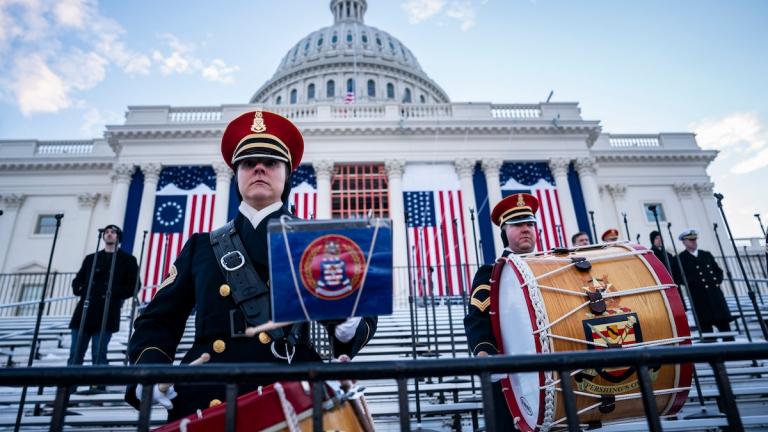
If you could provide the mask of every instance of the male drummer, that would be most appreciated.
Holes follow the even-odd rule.
[[[500,227],[502,241],[505,247],[502,257],[512,254],[523,254],[533,252],[537,241],[537,234],[535,214],[539,207],[538,199],[530,194],[520,193],[508,196],[497,204],[492,211],[492,222]],[[484,265],[479,268],[474,277],[468,315],[463,319],[470,351],[477,357],[499,354],[498,344],[493,334],[490,317],[490,281],[493,265]],[[513,430],[514,423],[504,398],[500,382],[496,381],[492,384],[496,425],[499,430]]]

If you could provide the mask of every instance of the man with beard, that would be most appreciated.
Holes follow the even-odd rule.
[[[589,235],[585,232],[581,231],[576,233],[572,236],[572,243],[571,241],[572,246],[576,247],[583,246],[588,246],[590,243]]]
[[[538,199],[530,194],[521,193],[508,196],[497,204],[492,211],[492,222],[501,228],[501,237],[505,248],[502,254],[502,258],[512,254],[523,254],[533,252],[537,241],[536,219],[535,214],[539,207]],[[492,330],[490,314],[491,307],[490,282],[493,265],[484,265],[479,268],[474,277],[470,304],[464,322],[469,348],[474,356],[483,357],[499,354],[498,344]],[[500,382],[496,379],[492,386],[496,426],[498,430],[513,430],[514,422],[505,400]]]
[[[92,364],[107,365],[107,348],[112,335],[119,330],[120,310],[124,300],[132,296],[136,282],[138,267],[135,257],[118,248],[122,235],[120,228],[110,223],[101,231],[105,248],[97,252],[95,268],[93,264],[94,254],[90,254],[85,257],[79,270],[72,282],[73,294],[80,297],[69,326],[71,330],[71,340],[69,364],[82,365],[89,342],[92,341],[91,350]],[[115,257],[114,275],[112,279],[112,290],[109,305],[105,305],[113,256]],[[93,269],[92,283],[87,314],[83,318],[83,312],[88,284]],[[105,306],[109,309],[103,339],[100,333]],[[79,333],[82,319],[85,319],[83,333]],[[84,339],[78,343],[82,348],[77,351],[78,338]]]
[[[244,337],[246,328],[265,324],[270,318],[270,289],[283,289],[287,287],[270,287],[267,235],[268,221],[292,216],[285,206],[290,193],[291,174],[300,164],[304,148],[303,137],[292,121],[271,112],[257,110],[240,115],[229,123],[222,136],[221,151],[224,161],[234,169],[241,202],[235,218],[213,232],[194,234],[186,243],[154,298],[135,323],[135,331],[128,348],[131,364],[172,364],[188,318],[192,310],[196,311],[194,343],[181,361],[184,365],[201,358],[209,358],[209,363],[270,363],[285,364],[321,361],[321,357],[310,342],[309,323],[301,323],[262,332],[254,337]],[[168,420],[172,421],[219,404],[226,399],[224,385],[179,384],[169,387],[154,385],[153,402],[159,403],[169,410]],[[326,323],[333,354],[353,357],[370,339],[376,330],[377,318],[349,318],[336,323]],[[141,385],[127,388],[126,400],[138,409],[141,395]],[[257,389],[257,385],[245,384],[238,387],[240,395]]]

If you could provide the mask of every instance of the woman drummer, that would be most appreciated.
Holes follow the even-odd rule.
[[[266,323],[270,311],[267,225],[270,220],[285,216],[292,217],[285,206],[290,193],[291,174],[300,164],[304,147],[302,134],[291,121],[274,113],[258,110],[240,115],[228,124],[221,141],[221,152],[224,160],[236,173],[237,187],[241,201],[236,217],[223,228],[210,233],[195,234],[187,241],[155,297],[135,323],[135,331],[129,343],[129,357],[132,364],[171,364],[176,356],[176,351],[191,311],[196,310],[194,343],[180,362],[187,364],[199,358],[210,358],[210,363],[271,363],[320,362],[321,358],[309,341],[309,324],[305,323],[260,333],[254,337],[244,337],[246,327]],[[152,401],[167,407],[169,422],[219,404],[225,399],[225,386],[206,386],[180,383],[169,388],[155,385]],[[370,340],[376,330],[377,318],[353,318],[328,327],[334,354],[353,356]],[[135,407],[139,406],[140,388],[132,386],[127,389],[126,400]],[[237,271],[244,271],[249,283],[235,284],[233,274]],[[241,394],[256,389],[242,384],[239,388]],[[235,250],[226,251],[227,244]]]
[[[495,206],[491,216],[493,223],[500,227],[502,241],[505,247],[502,257],[512,254],[523,254],[533,252],[537,241],[536,219],[535,214],[539,207],[538,199],[531,194],[520,193],[508,196]],[[471,300],[464,322],[469,347],[474,356],[482,357],[499,354],[498,344],[493,334],[490,315],[491,306],[490,281],[493,265],[483,265],[477,271],[473,280]],[[497,379],[492,385],[495,417],[497,430],[513,430],[514,423],[502,392],[501,384]]]

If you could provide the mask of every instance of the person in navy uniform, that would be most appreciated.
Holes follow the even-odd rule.
[[[502,258],[512,254],[523,254],[533,252],[537,241],[537,234],[535,214],[539,207],[538,200],[533,195],[522,193],[507,196],[495,206],[491,216],[493,223],[501,228],[501,238],[505,247]],[[490,282],[493,265],[483,265],[477,271],[473,279],[471,299],[467,315],[463,320],[470,350],[475,357],[482,357],[499,354],[498,344],[492,330],[490,314],[491,307]],[[503,394],[500,382],[495,381],[492,385],[496,427],[500,430],[514,430],[514,423]]]
[[[96,253],[96,265],[94,269],[89,305],[81,337],[85,340],[81,342],[82,350],[76,352],[80,327],[90,274],[93,267],[94,254],[87,255],[71,284],[74,295],[80,297],[69,325],[71,332],[71,340],[69,364],[82,365],[89,341],[92,341],[91,352],[93,364],[108,364],[106,349],[113,333],[119,330],[121,308],[124,300],[132,297],[138,274],[138,266],[135,257],[119,248],[122,232],[116,225],[110,224],[103,229],[101,234],[104,242],[104,248]],[[112,281],[112,290],[103,340],[100,342],[100,333],[105,306],[107,289],[109,283],[112,260],[115,253],[115,266]]]
[[[156,295],[135,323],[135,331],[129,343],[128,352],[131,365],[170,364],[176,359],[177,349],[190,313],[196,310],[194,344],[181,360],[183,364],[193,362],[205,354],[210,355],[210,363],[278,363],[319,362],[323,360],[309,341],[309,323],[304,323],[260,333],[254,337],[245,337],[245,328],[264,323],[270,311],[268,289],[283,287],[269,287],[267,225],[270,220],[285,216],[292,217],[285,204],[290,193],[291,174],[299,166],[303,153],[303,137],[292,121],[271,112],[257,110],[240,115],[229,123],[222,137],[221,150],[224,161],[235,171],[238,191],[241,201],[238,214],[223,230],[195,234],[187,241]],[[168,421],[173,421],[203,409],[218,405],[225,399],[225,387],[177,383],[165,392],[162,386],[154,385],[152,400],[168,409]],[[353,318],[333,323],[325,323],[331,337],[331,346],[335,356],[354,356],[374,335],[378,321],[374,318]],[[218,232],[229,232],[235,245],[238,237],[245,251],[228,254],[219,260],[211,239],[218,240]],[[228,272],[234,272],[251,265],[254,284],[241,288],[233,282],[227,283]],[[136,408],[140,404],[141,386],[129,386],[125,399]],[[266,295],[249,296],[242,294],[255,286],[265,287]],[[254,310],[267,311],[260,322],[253,322]],[[240,385],[240,394],[255,390],[256,386]]]
[[[678,255],[689,285],[688,289],[694,309],[698,316],[701,333],[709,333],[713,331],[713,326],[717,327],[719,331],[726,332],[731,331],[729,323],[733,319],[721,289],[721,284],[723,280],[723,272],[710,252],[698,249],[698,232],[694,229],[687,229],[680,234],[678,238],[686,248]],[[734,341],[734,336],[723,337],[723,341]],[[705,339],[706,342],[712,342],[712,339]]]

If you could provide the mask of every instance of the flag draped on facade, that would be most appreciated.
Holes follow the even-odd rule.
[[[317,199],[317,183],[314,168],[310,165],[300,165],[292,175],[291,180],[291,193],[288,201],[289,211],[300,219],[316,219]]]
[[[548,165],[543,162],[535,162],[513,163],[508,162],[502,166],[500,178],[502,198],[515,193],[530,193],[538,198],[540,206],[536,216],[539,233],[537,244],[537,251],[549,250],[556,247],[567,247],[568,241],[560,207],[560,198]],[[578,227],[567,227],[572,230]]]
[[[411,277],[420,295],[459,295],[470,290],[471,278],[468,259],[468,247],[459,180],[452,165],[434,165],[417,164],[406,166],[403,178],[403,189],[408,237],[408,250],[411,266]]]
[[[216,178],[215,173],[210,166],[181,166],[177,167],[165,167],[160,174],[152,217],[152,226],[148,237],[146,253],[143,265],[142,275],[145,288],[140,295],[140,300],[144,302],[150,301],[181,250],[183,245],[194,233],[209,232],[212,228],[215,199],[215,188]]]

